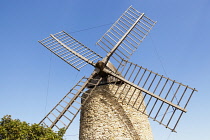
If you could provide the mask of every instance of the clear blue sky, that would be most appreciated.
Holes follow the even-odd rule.
[[[156,25],[130,60],[149,69],[196,88],[199,92],[195,93],[188,107],[188,113],[183,115],[183,117],[177,128],[178,133],[172,133],[159,124],[152,122],[153,133],[155,140],[210,140],[210,108],[210,38],[210,1],[206,0],[137,0],[61,0],[1,0],[0,3],[0,93],[0,117],[9,114],[16,118],[32,123],[38,123],[44,116],[71,88],[83,75],[87,75],[92,68],[87,67],[80,72],[77,71],[55,56],[37,42],[51,34],[64,30],[69,33],[81,42],[92,49],[100,53],[100,49],[95,44],[97,41],[128,7],[131,5],[139,11],[144,13],[152,19],[158,21]],[[67,139],[78,140],[78,117],[71,127],[66,137]],[[106,26],[100,26],[107,24]]]

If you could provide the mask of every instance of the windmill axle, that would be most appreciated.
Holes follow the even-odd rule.
[[[101,61],[98,61],[96,64],[96,68],[100,69],[99,70],[98,74],[102,77],[103,77],[103,78],[108,76],[108,74],[102,70],[105,68],[105,63]]]

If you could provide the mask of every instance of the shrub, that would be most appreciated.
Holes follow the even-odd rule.
[[[17,119],[12,119],[10,115],[7,115],[2,118],[1,117],[0,126],[0,140],[63,140],[63,138],[62,138],[65,132],[65,129],[63,128],[58,131],[59,132],[54,132],[51,128],[47,128],[43,126],[38,124],[34,124],[30,125],[30,124],[23,121],[23,122]]]

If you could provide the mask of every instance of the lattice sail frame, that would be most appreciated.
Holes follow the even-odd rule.
[[[132,83],[132,85],[124,80],[123,85],[112,84],[113,88],[111,89],[114,94],[119,93],[119,89],[124,89],[120,91],[127,93],[126,95],[122,94],[118,95],[117,99],[124,104],[129,105],[146,115],[150,118],[169,129],[174,132],[176,132],[175,129],[179,121],[183,114],[186,110],[187,105],[196,89],[183,84],[171,79],[147,69],[126,60],[122,60],[121,64],[125,66],[123,67],[119,66],[117,70],[124,78]],[[146,93],[142,90],[135,87],[134,83],[136,85],[146,90]],[[142,105],[146,105],[144,111],[140,110]],[[114,87],[117,85],[119,88]],[[134,96],[136,93],[138,96]],[[135,90],[132,89],[135,88]],[[142,98],[143,95],[143,101]]]
[[[80,69],[88,64],[90,64],[93,66],[95,66],[95,62],[102,59],[102,57],[87,47],[81,43],[64,31],[62,31],[52,35],[52,34],[48,37],[38,42],[40,43],[45,47],[56,55],[70,65],[79,71]]]
[[[59,103],[41,120],[40,124],[44,125],[44,126],[52,128],[56,131],[57,131],[62,128],[64,128],[67,130],[68,128],[75,118],[80,111],[83,104],[84,105],[85,104],[89,97],[95,89],[100,82],[101,80],[101,78],[97,79],[93,79],[92,76],[95,74],[92,74],[89,78],[83,77],[69,92],[65,95],[63,99],[61,99]],[[93,88],[89,89],[88,87],[87,89],[87,85],[92,85]],[[87,95],[83,97],[83,94]],[[93,82],[95,83],[90,83]]]
[[[111,27],[99,40],[96,44],[102,48],[106,53],[109,53],[106,55],[111,55],[111,59],[113,57],[112,64],[114,59],[118,64],[120,63],[122,59],[124,59],[128,60],[133,53],[135,52],[138,47],[148,34],[152,28],[156,23],[156,22],[147,17],[144,13],[141,13],[135,9],[131,6],[122,14],[122,15]],[[113,49],[117,49],[112,53],[114,54],[109,54]]]

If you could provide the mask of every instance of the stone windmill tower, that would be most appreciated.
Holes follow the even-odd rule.
[[[76,116],[81,110],[80,127],[80,139],[84,140],[89,139],[134,139],[149,140],[153,139],[148,119],[148,117],[174,132],[177,125],[181,117],[186,110],[186,107],[195,89],[159,74],[127,61],[147,35],[155,24],[155,22],[146,16],[130,6],[123,14],[101,38],[97,43],[107,54],[103,57],[88,48],[64,31],[51,35],[43,40],[39,41],[45,47],[74,68],[78,70],[87,65],[91,65],[96,68],[89,77],[83,77],[43,119],[40,123],[54,129],[68,128]]]

